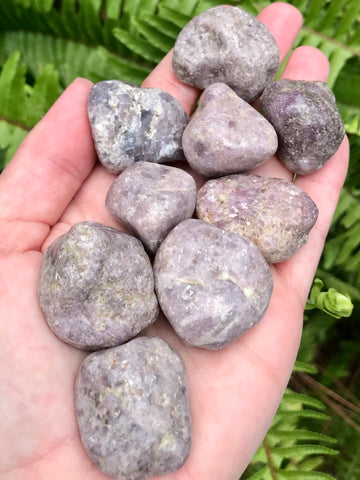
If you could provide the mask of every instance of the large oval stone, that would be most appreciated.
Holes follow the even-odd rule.
[[[315,204],[307,193],[294,184],[279,178],[268,178],[255,175],[232,175],[217,179],[210,180],[199,190],[197,200],[197,214],[200,219],[224,229],[245,236],[251,240],[258,246],[268,263],[277,263],[288,259],[307,241],[309,232],[317,220],[318,210]]]
[[[188,116],[177,100],[168,93],[159,89],[138,87],[118,80],[101,81],[94,85],[89,94],[88,103],[88,113],[95,146],[100,161],[111,173],[118,173],[139,160],[159,163],[180,160],[184,159],[181,143],[182,133],[189,120]]]
[[[345,135],[345,128],[337,108],[334,95],[326,83],[318,81],[308,81],[281,79],[267,86],[261,97],[261,106],[263,114],[273,125],[277,133],[279,141],[278,155],[283,164],[291,171],[303,175],[314,172],[321,168],[338,149]]]
[[[96,222],[83,222],[74,225],[69,232],[58,238],[46,249],[42,260],[39,283],[39,296],[41,308],[50,327],[60,339],[78,348],[94,350],[117,345],[131,339],[156,319],[158,312],[158,305],[154,289],[154,279],[150,261],[140,241],[134,237]]]
[[[271,297],[273,282],[269,267],[256,245],[245,238],[196,219],[190,219],[182,222],[169,233],[157,251],[154,264],[155,286],[161,308],[178,335],[188,344],[210,349],[217,349],[227,345],[258,322],[265,312]]]
[[[259,96],[267,84],[271,82],[279,66],[279,52],[274,38],[266,26],[250,14],[236,7],[224,6],[218,6],[205,11],[192,19],[181,31],[174,46],[173,67],[176,76],[185,83],[204,89],[213,83],[220,82],[225,83],[247,102],[251,102]]]
[[[195,208],[196,200],[196,185],[192,176],[181,169],[169,166],[146,162],[138,162],[123,171],[113,183],[106,197],[106,206],[113,215],[140,238],[150,252],[154,253],[168,232],[180,222],[192,216]]]
[[[76,381],[75,391],[76,409],[82,443],[93,462],[105,473],[119,480],[139,480],[172,472],[180,468],[188,457],[191,446],[191,425],[188,402],[188,396],[184,365],[178,354],[159,337],[139,337],[124,345],[89,355],[81,365]]]
[[[182,142],[185,156],[193,170],[205,176],[210,177],[246,171],[259,165],[270,159],[277,149],[278,144],[276,132],[271,124],[257,111],[246,102],[237,96],[233,90],[223,83],[216,83],[206,88],[202,95],[195,115],[185,129]]]

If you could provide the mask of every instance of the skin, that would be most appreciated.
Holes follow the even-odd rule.
[[[83,79],[76,79],[44,118],[29,134],[0,178],[0,380],[0,480],[104,480],[108,477],[99,472],[87,456],[80,442],[74,407],[74,379],[80,363],[86,354],[61,342],[49,330],[40,310],[37,295],[37,284],[42,252],[59,235],[67,231],[74,222],[92,220],[119,227],[106,210],[103,202],[114,177],[97,164],[86,113],[86,102],[91,83]],[[188,375],[193,426],[193,446],[189,459],[179,471],[167,476],[162,476],[160,480],[237,480],[260,444],[276,411],[292,370],[300,340],[304,306],[346,173],[348,160],[348,144],[346,138],[338,151],[320,171],[305,177],[297,177],[296,184],[305,190],[319,207],[319,218],[307,242],[291,260],[272,266],[275,286],[268,310],[260,323],[228,347],[215,352],[184,346],[164,320],[160,319],[147,333],[161,336],[174,346],[184,358]],[[283,59],[287,53],[301,26],[301,16],[295,8],[283,3],[273,3],[260,13],[259,19],[266,24],[277,40]],[[329,70],[328,62],[321,52],[311,47],[300,47],[292,53],[283,74],[284,78],[326,80]],[[199,94],[197,90],[178,81],[171,71],[171,52],[144,82],[144,86],[162,88],[176,97],[188,112],[192,111]],[[253,173],[290,179],[292,175],[274,158]]]

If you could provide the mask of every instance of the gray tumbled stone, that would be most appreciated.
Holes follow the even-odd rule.
[[[60,339],[76,347],[93,350],[120,344],[132,338],[157,318],[158,306],[154,288],[154,281],[151,264],[140,241],[134,237],[114,229],[95,222],[83,222],[74,225],[69,232],[56,239],[46,250],[42,260],[39,283],[39,297],[41,308],[50,327]]]
[[[88,103],[88,113],[95,146],[100,161],[111,173],[118,173],[128,166],[140,160],[159,163],[180,160],[184,159],[181,144],[182,133],[189,119],[186,113],[177,100],[168,93],[159,89],[138,87],[118,80],[101,81],[94,85],[89,94]]]
[[[280,262],[288,259],[307,241],[309,232],[317,220],[318,210],[315,204],[307,193],[294,184],[279,178],[268,178],[255,175],[231,175],[218,179],[210,180],[199,190],[197,200],[197,214],[200,219],[227,230],[247,237],[257,245],[268,262],[273,263]]]
[[[196,184],[191,175],[179,168],[146,162],[139,162],[124,170],[113,183],[106,197],[106,205],[108,209],[115,217],[140,238],[148,250],[154,253],[168,232],[181,221],[191,217],[194,211],[196,202]]]
[[[196,114],[187,126],[183,135],[183,148],[186,159],[195,171],[205,176],[210,177],[246,171],[259,165],[271,158],[276,151],[278,145],[276,132],[271,124],[257,111],[246,102],[237,96],[233,90],[223,83],[216,83],[206,88],[201,97]]]
[[[308,81],[281,79],[267,86],[261,97],[261,106],[263,114],[273,125],[278,135],[279,142],[278,155],[283,164],[291,171],[304,175],[319,170],[337,150],[345,134],[345,128],[337,108],[334,95],[326,83],[318,81]]]
[[[191,425],[188,402],[188,396],[184,365],[178,354],[162,340],[156,337],[139,337],[124,345],[89,355],[81,365],[76,381],[75,391],[76,409],[82,443],[93,462],[105,473],[119,480],[138,480],[175,471],[183,465],[189,454],[191,446]]]
[[[161,308],[176,332],[186,343],[209,349],[218,349],[231,342],[258,322],[266,310],[272,293],[273,281],[269,267],[256,245],[243,237],[196,219],[190,219],[182,222],[169,233],[157,251],[154,263],[155,286]]]
[[[279,52],[274,38],[265,25],[248,13],[236,7],[218,6],[205,11],[192,19],[181,31],[174,46],[173,67],[176,76],[185,83],[204,89],[211,84],[218,82],[226,83],[242,98],[248,102],[255,100],[261,93],[266,85],[271,82],[279,66]]]

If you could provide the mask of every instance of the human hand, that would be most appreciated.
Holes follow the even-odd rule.
[[[81,444],[75,415],[74,398],[74,380],[80,363],[86,354],[59,341],[49,329],[39,307],[37,287],[42,251],[58,236],[64,233],[76,222],[90,220],[121,228],[105,209],[104,199],[114,177],[97,163],[86,112],[87,97],[92,83],[81,79],[75,81],[28,136],[0,178],[0,376],[1,380],[0,409],[0,480],[104,480],[108,478],[97,469],[86,454]],[[177,349],[185,361],[188,376],[193,433],[193,445],[189,459],[179,471],[167,476],[162,476],[160,480],[237,480],[259,446],[275,413],[292,370],[300,339],[304,306],[347,170],[348,146],[346,138],[338,151],[321,170],[306,177],[297,177],[296,184],[308,193],[319,207],[319,218],[309,237],[309,241],[289,260],[271,267],[274,278],[274,291],[266,314],[258,324],[232,344],[219,351],[209,351],[184,345],[175,335],[167,323],[161,319],[148,329],[148,334],[161,336]],[[282,3],[274,3],[261,12],[259,18],[266,24],[277,40],[283,59],[301,27],[301,16],[292,6]],[[312,47],[302,47],[292,52],[282,77],[297,79],[326,80],[329,67],[324,55]],[[192,110],[200,93],[196,89],[180,83],[172,73],[170,53],[145,81],[143,86],[162,88],[178,99],[189,114]],[[256,173],[267,176],[278,176],[290,180],[293,176],[274,158],[256,169]]]

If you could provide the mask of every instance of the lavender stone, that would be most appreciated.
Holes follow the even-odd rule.
[[[162,340],[155,337],[139,337],[124,345],[89,355],[81,365],[76,381],[75,392],[76,408],[82,443],[93,462],[105,473],[119,480],[138,480],[175,471],[183,465],[189,454],[191,446],[191,430],[187,389],[184,365],[179,355]]]
[[[337,108],[334,95],[326,83],[318,81],[306,81],[281,79],[269,85],[264,91],[261,97],[261,105],[264,116],[272,123],[278,135],[279,143],[278,155],[283,164],[291,171],[304,175],[316,171],[322,167],[326,162],[338,149],[345,135],[345,128]]]
[[[271,296],[273,284],[271,272],[265,260],[256,245],[243,237],[223,230],[200,220],[190,219],[181,223],[170,232],[157,251],[154,264],[155,286],[161,308],[178,335],[188,344],[211,349],[218,349],[231,342],[259,321],[267,307]]]
[[[188,116],[176,99],[166,92],[156,88],[142,88],[117,80],[99,82],[94,85],[89,94],[88,103],[88,113],[95,146],[100,161],[111,173],[118,173],[128,166],[140,160],[159,163],[184,159],[181,143],[182,133],[189,120]]]
[[[315,223],[318,215],[318,209],[310,197],[301,189],[294,184],[278,178],[267,178],[255,175],[232,175],[218,179],[210,180],[198,191],[197,206],[197,214],[200,219],[227,230],[247,237],[257,245],[268,262],[273,263],[284,261],[291,257],[307,240],[309,232]]]
[[[177,77],[185,83],[204,89],[213,83],[219,82],[226,83],[242,98],[247,102],[251,102],[259,96],[267,84],[271,82],[279,66],[279,52],[274,38],[265,25],[248,13],[236,7],[218,6],[205,11],[191,20],[180,33],[175,43],[173,59],[173,68]]]
[[[83,222],[73,226],[69,232],[55,240],[46,250],[42,261],[39,284],[39,296],[41,308],[50,327],[60,339],[76,347],[93,350],[120,344],[132,338],[157,318],[158,306],[154,288],[154,281],[151,264],[140,241],[132,236],[95,222]]]
[[[234,91],[223,83],[216,83],[208,87],[202,94],[196,114],[187,126],[183,135],[183,148],[186,159],[195,171],[205,176],[210,177],[245,171],[255,167],[271,158],[276,151],[278,146],[276,132],[270,123],[250,105],[236,95]]]
[[[146,162],[138,162],[122,172],[114,182],[109,191],[106,198],[106,205],[110,212],[121,222],[134,232],[142,241],[149,251],[154,253],[168,232],[181,221],[191,217],[195,209],[196,197],[196,184],[191,175],[178,168]]]

